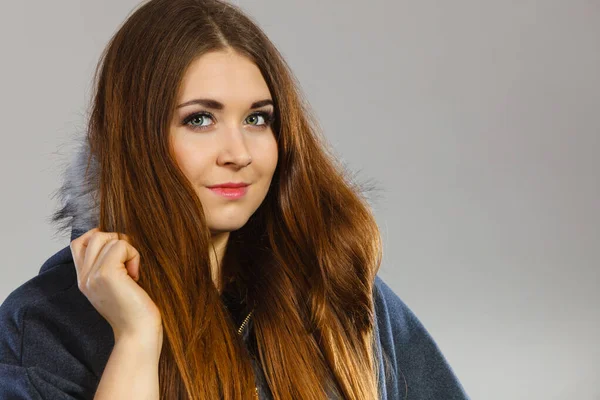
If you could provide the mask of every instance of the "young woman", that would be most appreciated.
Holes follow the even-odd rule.
[[[39,274],[12,292],[0,308],[0,398],[5,399],[415,399],[467,399],[467,395],[430,335],[402,300],[377,276],[382,252],[379,230],[361,188],[351,182],[340,163],[332,157],[284,59],[258,26],[236,6],[216,0],[151,0],[139,6],[110,41],[98,66],[88,129],[59,193],[63,202],[52,220],[70,233],[71,243],[44,262]]]

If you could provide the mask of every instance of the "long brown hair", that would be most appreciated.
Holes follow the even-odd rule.
[[[90,149],[89,163],[96,162],[100,230],[128,233],[141,255],[141,276],[139,282],[161,310],[165,336],[159,366],[161,399],[232,399],[253,398],[254,378],[249,355],[230,318],[210,274],[210,234],[199,198],[176,162],[169,143],[168,132],[184,74],[193,61],[207,52],[232,49],[257,64],[272,94],[275,107],[273,129],[278,145],[278,164],[268,193],[263,203],[243,227],[230,233],[229,243],[221,266],[223,286],[233,281],[246,291],[248,300],[255,308],[253,319],[258,358],[275,399],[324,399],[330,383],[344,399],[378,399],[378,371],[374,348],[374,283],[382,255],[380,233],[364,193],[373,190],[373,186],[356,184],[343,164],[335,158],[283,57],[255,22],[237,7],[220,0],[153,0],[141,3],[118,30],[102,54],[94,76],[95,84],[86,138]],[[54,223],[67,217],[69,211],[65,206],[54,214]]]

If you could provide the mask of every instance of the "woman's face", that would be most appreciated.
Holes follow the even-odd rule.
[[[201,202],[212,234],[234,231],[242,227],[261,204],[267,194],[278,160],[277,146],[268,115],[274,111],[272,97],[258,67],[247,59],[233,52],[210,52],[194,61],[186,72],[170,129],[170,139],[178,164],[194,187]],[[240,197],[229,197],[207,187],[230,182],[247,182],[246,193]]]

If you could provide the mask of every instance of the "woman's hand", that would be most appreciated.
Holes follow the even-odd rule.
[[[101,232],[97,227],[85,233],[71,242],[70,246],[77,272],[78,287],[98,312],[108,321],[112,328],[115,336],[115,340],[123,336],[129,336],[138,337],[158,334],[162,337],[162,318],[158,308],[146,292],[136,283],[139,279],[140,253],[130,244],[130,240],[126,234],[111,232]]]

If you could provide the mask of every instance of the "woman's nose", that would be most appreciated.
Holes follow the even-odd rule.
[[[225,164],[232,163],[243,167],[248,165],[251,163],[252,159],[246,140],[243,128],[235,127],[233,128],[229,128],[224,131],[221,140],[221,146],[219,158],[219,164]]]

